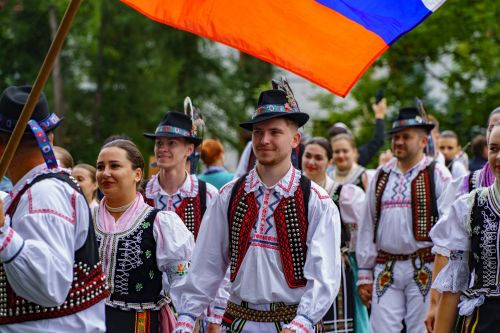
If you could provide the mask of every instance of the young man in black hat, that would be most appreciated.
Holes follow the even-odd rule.
[[[155,141],[154,152],[157,165],[160,171],[147,182],[144,193],[148,204],[160,210],[175,211],[183,221],[188,229],[192,232],[196,241],[200,228],[201,222],[207,208],[218,195],[218,190],[212,185],[200,180],[193,174],[188,174],[186,167],[189,158],[193,153],[196,147],[201,144],[202,140],[196,136],[191,118],[183,113],[175,112],[168,112],[157,127],[154,133],[143,133],[146,137]],[[216,299],[209,307],[207,320],[211,330],[216,329],[215,325],[220,325],[228,295],[222,288]]]
[[[356,253],[359,266],[358,286],[361,298],[365,304],[371,303],[372,310],[370,320],[371,332],[401,332],[403,319],[408,333],[425,332],[424,319],[429,303],[432,278],[432,268],[434,256],[431,252],[432,242],[428,234],[439,218],[438,202],[451,178],[449,171],[445,167],[424,154],[429,132],[434,126],[421,117],[416,107],[400,109],[399,116],[388,133],[392,136],[392,150],[395,158],[379,168],[367,192],[365,214],[359,225]]]
[[[230,297],[223,320],[223,326],[230,332],[313,332],[315,324],[320,321],[334,300],[340,284],[340,223],[338,210],[328,195],[321,187],[304,177],[291,163],[291,151],[301,142],[298,128],[306,123],[308,115],[298,111],[290,97],[283,90],[267,90],[260,95],[259,103],[252,120],[239,126],[252,132],[253,147],[258,163],[248,174],[224,186],[214,204],[207,210],[193,257],[190,274],[182,292],[178,325],[175,332],[192,332],[193,321],[214,297],[226,271],[230,267]]]
[[[52,131],[62,122],[57,116],[49,111],[46,99],[42,93],[19,146],[7,171],[9,177],[15,185],[12,191],[0,207],[0,332],[50,332],[105,332],[105,308],[104,300],[108,293],[98,256],[95,236],[86,199],[68,173],[59,167],[53,153],[51,143]],[[32,87],[8,87],[0,97],[0,153],[2,155]]]

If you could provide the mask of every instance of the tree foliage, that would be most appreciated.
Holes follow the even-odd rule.
[[[428,113],[435,115],[440,122],[441,129],[452,129],[458,133],[463,145],[477,132],[477,127],[484,127],[490,111],[500,105],[500,46],[499,42],[500,30],[498,19],[500,12],[500,3],[494,0],[461,2],[448,1],[436,12],[415,29],[396,42],[367,72],[351,92],[350,97],[356,102],[354,106],[325,94],[317,97],[322,107],[331,110],[330,122],[343,121],[356,127],[359,140],[363,142],[371,136],[373,117],[371,106],[377,89],[382,87],[391,107],[388,121],[394,118],[399,107],[415,105],[415,97],[422,99]],[[325,126],[317,128],[317,134],[324,134]]]
[[[99,147],[105,138],[113,134],[127,134],[137,143],[145,155],[152,153],[152,142],[141,136],[144,131],[153,131],[166,111],[183,111],[183,99],[190,95],[194,104],[201,109],[208,127],[208,133],[236,146],[241,145],[237,129],[239,121],[246,117],[246,110],[255,103],[256,94],[261,84],[270,80],[272,73],[270,65],[236,52],[229,55],[221,55],[222,49],[212,42],[152,21],[118,1],[83,1],[60,57],[64,85],[64,97],[67,110],[64,127],[66,131],[57,133],[56,143],[67,147],[79,161],[94,163]],[[54,1],[16,0],[0,2],[0,86],[32,84],[50,44],[49,6],[55,6],[61,19],[68,1]],[[45,92],[52,104],[53,83],[49,80]]]

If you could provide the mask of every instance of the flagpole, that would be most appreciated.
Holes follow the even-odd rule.
[[[40,69],[29,96],[5,149],[0,159],[0,180],[4,175],[9,166],[24,133],[26,127],[48,78],[58,55],[61,49],[75,16],[81,3],[81,0],[71,0],[68,6],[55,36],[47,53],[43,63]]]

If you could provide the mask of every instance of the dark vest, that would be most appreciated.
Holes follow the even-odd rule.
[[[0,325],[24,322],[36,320],[56,318],[73,314],[86,309],[106,298],[109,294],[97,251],[97,247],[93,225],[94,224],[90,221],[77,221],[77,223],[88,223],[89,227],[87,237],[83,246],[75,252],[75,259],[73,271],[73,282],[67,297],[62,305],[55,307],[45,307],[31,302],[15,294],[7,279],[3,264],[0,267]],[[29,184],[24,187],[13,200],[6,214],[13,217],[19,202],[23,194],[32,186],[38,182],[45,179],[54,178],[69,184],[72,188],[81,193],[80,189],[67,173],[59,173],[53,174],[51,173],[38,176]],[[15,229],[15,220],[13,220],[11,228]],[[89,211],[89,219],[92,218]]]
[[[500,282],[497,273],[499,267],[499,263],[497,257],[499,249],[498,240],[498,233],[500,218],[500,208],[495,204],[493,188],[482,189],[471,193],[474,197],[473,205],[470,212],[471,248],[469,262],[475,274],[474,279],[474,285],[472,289],[479,289],[484,288],[495,291],[498,295],[497,286]]]
[[[439,217],[435,192],[434,172],[436,163],[434,160],[423,170],[417,175],[411,183],[411,191],[412,213],[413,226],[414,236],[416,241],[431,241],[429,234],[430,231],[437,221]],[[375,205],[376,210],[374,218],[374,237],[373,241],[376,242],[377,231],[381,212],[382,197],[389,178],[390,172],[380,171],[375,186]]]
[[[99,245],[99,253],[102,259],[107,255],[111,257],[108,262],[109,267],[105,267],[106,271],[106,277],[111,288],[111,295],[107,301],[107,305],[124,309],[131,309],[136,310],[161,308],[165,301],[161,294],[162,288],[162,273],[157,266],[156,259],[156,243],[153,233],[154,220],[159,210],[147,207],[129,229],[120,233],[109,234],[102,231],[96,221],[96,234]],[[112,243],[112,253],[105,253],[105,245]]]
[[[470,172],[467,177],[468,187],[468,192],[470,192],[477,188],[482,187],[482,184],[478,184],[480,176],[482,169],[480,169],[473,172]]]
[[[337,207],[339,212],[341,223],[341,248],[345,248],[348,247],[349,242],[351,238],[350,232],[348,227],[343,223],[342,218],[340,207],[340,196],[342,189],[343,185],[338,185],[338,186],[335,190],[331,198]]]
[[[197,179],[198,183],[198,192],[196,197],[184,198],[174,212],[179,216],[186,226],[189,231],[194,235],[196,241],[201,224],[202,219],[206,210],[206,205],[207,187],[206,182],[199,179]],[[145,202],[152,207],[155,207],[154,200],[146,197],[145,193],[142,193],[145,199]],[[149,181],[148,181],[143,184],[143,188],[145,189]]]
[[[306,258],[307,250],[306,240],[308,227],[308,207],[311,185],[311,181],[304,176],[301,176],[300,185],[295,192],[293,197],[282,198],[274,211],[274,218],[279,247],[281,261],[286,281],[290,288],[297,288],[306,286],[306,280],[303,274],[303,270]],[[229,203],[228,214],[230,245],[230,263],[231,281],[234,281],[249,247],[252,228],[258,219],[258,208],[257,201],[253,192],[247,193],[245,189],[245,183],[246,175],[243,175],[235,184],[232,190]]]

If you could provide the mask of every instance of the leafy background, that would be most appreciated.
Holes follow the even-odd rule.
[[[59,66],[44,90],[54,111],[65,116],[65,125],[58,129],[57,144],[66,147],[78,161],[93,162],[104,139],[112,134],[127,134],[137,143],[145,155],[152,153],[152,142],[141,136],[144,131],[153,130],[165,112],[171,110],[181,111],[183,99],[188,94],[204,114],[209,136],[219,138],[227,145],[241,150],[245,138],[236,125],[246,117],[255,103],[260,90],[267,87],[277,68],[249,56],[227,50],[199,37],[153,22],[118,1],[93,0],[83,2],[62,52]],[[318,110],[327,115],[326,119],[315,122],[311,128],[314,135],[323,135],[331,122],[342,121],[353,127],[360,144],[372,136],[373,116],[370,107],[377,89],[383,89],[391,110],[387,118],[388,125],[399,107],[414,104],[417,96],[423,100],[428,112],[436,116],[444,129],[453,129],[458,133],[463,145],[484,127],[489,112],[500,104],[500,44],[498,40],[500,33],[500,3],[496,0],[470,0],[466,2],[449,1],[419,27],[403,37],[381,57],[363,77],[345,100],[323,92],[316,95]],[[2,90],[9,85],[32,84],[50,43],[54,24],[60,20],[68,1],[0,0],[0,86]]]

